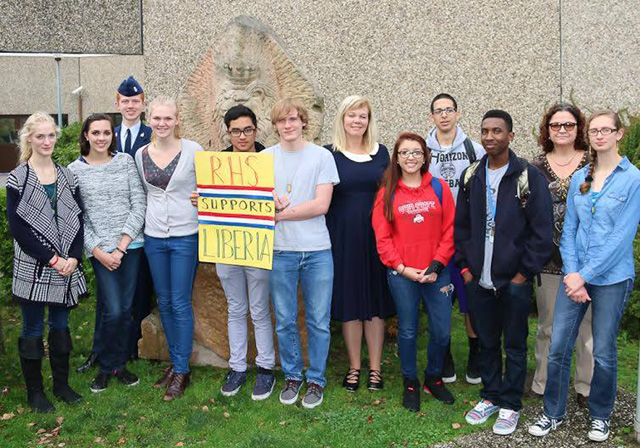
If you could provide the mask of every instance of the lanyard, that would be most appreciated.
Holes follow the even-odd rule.
[[[486,180],[487,202],[489,206],[492,221],[495,222],[496,210],[496,204],[493,197],[492,193],[492,189],[489,181],[489,177],[488,160],[486,166],[485,164]]]

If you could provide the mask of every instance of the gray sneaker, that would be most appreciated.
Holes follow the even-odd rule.
[[[299,395],[299,391],[302,383],[303,382],[299,380],[287,379],[285,383],[285,387],[280,394],[280,401],[282,404],[289,405],[294,404],[297,400]]]
[[[276,381],[272,370],[262,368],[258,366],[257,371],[255,384],[251,398],[255,401],[259,401],[267,399],[272,393],[274,389]]]
[[[302,404],[304,408],[310,409],[314,408],[322,403],[323,399],[323,387],[315,383],[309,382],[307,391],[302,400]]]
[[[227,396],[231,396],[235,395],[246,381],[247,377],[247,372],[238,372],[231,369],[226,376],[225,381],[221,389],[222,395]]]

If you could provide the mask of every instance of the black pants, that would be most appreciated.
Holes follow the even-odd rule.
[[[481,397],[503,408],[518,411],[522,408],[522,399],[526,377],[527,353],[528,318],[532,288],[531,282],[520,285],[510,283],[496,291],[483,288],[474,281],[467,285],[469,294],[472,324],[479,338],[481,351],[478,363],[484,388],[480,392]],[[503,344],[506,355],[506,363],[504,376],[502,366],[502,348]]]

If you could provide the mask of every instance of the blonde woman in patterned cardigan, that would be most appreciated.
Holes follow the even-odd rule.
[[[28,118],[20,133],[20,165],[11,172],[7,180],[7,211],[10,230],[13,237],[15,254],[12,290],[13,297],[20,303],[23,320],[23,329],[18,343],[22,370],[27,388],[28,402],[31,408],[38,412],[54,412],[54,407],[44,394],[40,360],[44,357],[43,335],[45,306],[49,308],[48,314],[49,330],[48,342],[53,381],[53,394],[64,402],[72,404],[81,401],[82,397],[68,386],[69,356],[72,346],[68,323],[69,310],[78,305],[78,298],[86,293],[86,284],[82,271],[78,267],[83,245],[83,222],[78,200],[77,184],[74,175],[68,170],[55,164],[51,158],[59,131],[50,115],[38,112]]]

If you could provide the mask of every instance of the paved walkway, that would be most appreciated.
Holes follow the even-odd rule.
[[[602,448],[629,446],[633,446],[633,431],[629,434],[623,434],[623,428],[633,427],[636,402],[635,395],[619,390],[611,421],[611,436],[607,442],[596,444],[588,440],[587,435],[589,424],[588,410],[578,408],[575,398],[575,393],[572,388],[567,413],[569,419],[557,430],[542,438],[537,438],[528,434],[527,429],[528,425],[534,422],[542,412],[542,404],[540,400],[528,400],[529,405],[524,407],[516,432],[509,436],[494,435],[490,429],[495,418],[491,418],[486,424],[487,430],[477,433],[464,436],[444,444],[433,445],[433,448],[456,448],[463,447],[476,448],[480,447],[493,448],[538,447],[571,448],[586,446]]]

